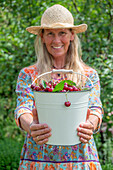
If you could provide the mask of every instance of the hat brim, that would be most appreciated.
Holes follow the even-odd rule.
[[[73,25],[61,24],[57,24],[57,25],[43,26],[31,26],[26,28],[27,31],[33,34],[38,35],[39,34],[39,30],[46,29],[64,29],[65,28],[70,29],[70,28],[76,32],[77,33],[81,33],[86,31],[87,29],[87,24],[83,24],[75,26]]]

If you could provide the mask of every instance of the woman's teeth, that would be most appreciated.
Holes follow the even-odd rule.
[[[62,47],[63,46],[58,46],[60,47],[54,47],[52,48],[58,49]]]

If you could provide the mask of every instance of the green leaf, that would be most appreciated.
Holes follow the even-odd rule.
[[[65,80],[62,81],[56,85],[53,91],[54,92],[63,90],[64,86]]]
[[[46,84],[45,80],[42,80],[42,85],[44,89],[45,89],[47,85]]]
[[[63,90],[65,82],[66,84],[67,82],[67,84],[72,86],[76,86],[76,83],[72,82],[74,81],[68,80],[62,80],[61,82],[56,85],[53,91],[54,92],[60,91]]]

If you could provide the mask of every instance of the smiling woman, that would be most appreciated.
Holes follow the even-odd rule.
[[[79,54],[80,48],[80,43],[77,34],[83,32],[87,30],[87,24],[74,25],[74,20],[72,14],[64,7],[60,5],[54,5],[46,10],[42,16],[41,21],[41,26],[31,26],[27,28],[27,31],[33,34],[37,35],[35,42],[35,49],[37,57],[37,63],[21,70],[18,78],[16,91],[18,96],[17,101],[17,107],[15,110],[15,119],[17,124],[21,129],[26,131],[27,133],[24,145],[22,150],[19,168],[20,170],[22,169],[51,170],[49,169],[58,170],[63,169],[72,170],[76,169],[89,170],[101,170],[101,165],[100,165],[97,151],[93,136],[93,133],[95,133],[99,130],[102,120],[102,105],[100,99],[100,84],[98,75],[96,71],[88,66],[82,61],[81,54]],[[79,138],[80,143],[78,144],[65,146],[59,145],[51,145],[47,144],[48,141],[52,134],[52,130],[49,124],[45,123],[40,123],[38,119],[38,110],[36,110],[33,91],[31,89],[27,89],[41,73],[48,72],[54,68],[58,69],[62,69],[72,70],[80,74],[84,74],[86,76],[91,80],[94,85],[90,93],[88,104],[88,106],[86,122],[82,123],[82,121],[76,130]],[[79,84],[79,78],[75,76],[65,75],[65,78],[61,75],[51,75],[45,79],[48,81],[51,80],[54,82],[63,80],[68,79],[74,81],[74,83]]]

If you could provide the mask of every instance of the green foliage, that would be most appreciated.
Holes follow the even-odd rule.
[[[108,170],[113,170],[113,165],[111,164],[105,164],[107,165],[102,165],[102,170],[105,170],[110,169]]]
[[[15,140],[10,138],[6,138],[5,140],[1,140],[0,143],[0,169],[3,170],[12,170],[10,169],[16,170],[18,169],[20,158],[21,149],[23,144],[23,141],[19,142]]]
[[[81,41],[83,53],[82,56],[83,59],[87,64],[96,69],[99,74],[101,85],[101,98],[103,106],[105,113],[103,119],[102,132],[99,137],[97,134],[96,139],[97,147],[99,150],[100,159],[103,157],[103,151],[105,155],[111,154],[109,156],[109,158],[113,157],[111,151],[113,147],[111,144],[113,141],[113,89],[112,91],[113,83],[113,56],[112,52],[113,42],[113,31],[112,27],[113,19],[112,8],[113,10],[112,0],[85,0],[87,1],[74,0],[70,1],[70,0],[59,1],[55,0],[54,1],[50,0],[46,1],[36,0],[29,1],[23,0],[11,0],[0,1],[0,64],[0,112],[0,141],[6,137],[11,137],[16,140],[21,141],[24,136],[22,132],[18,129],[14,121],[14,110],[16,106],[16,96],[15,91],[18,74],[21,69],[36,62],[36,58],[34,50],[34,40],[36,36],[31,34],[26,31],[26,27],[33,25],[39,25],[41,17],[46,8],[55,4],[60,4],[64,6],[69,9],[72,13],[76,24],[86,23],[89,26],[86,32],[79,35]],[[109,166],[111,165],[106,165],[106,169],[110,169]],[[107,141],[110,141],[109,144],[110,149],[108,149],[108,145]],[[101,138],[106,135],[106,140]],[[108,161],[108,157],[106,155],[105,159]]]

